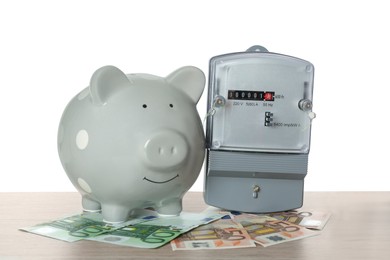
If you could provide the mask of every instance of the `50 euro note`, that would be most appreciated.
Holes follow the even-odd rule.
[[[156,216],[144,216],[132,219],[126,222],[114,225],[112,224],[105,223],[101,214],[99,213],[93,213],[83,212],[85,213],[70,216],[60,219],[25,228],[21,228],[20,230],[64,241],[73,242],[95,236],[112,231],[127,225],[140,223],[147,221]]]
[[[287,221],[291,223],[306,227],[306,228],[318,230],[322,230],[326,224],[329,219],[331,215],[329,212],[325,212],[313,210],[292,210],[290,211],[271,213],[266,214],[279,220]]]
[[[307,229],[304,227],[285,221],[275,219],[275,218],[264,215],[250,215],[244,214],[235,216],[234,220],[238,222],[246,229],[253,240],[257,243],[265,247],[282,243],[300,239],[317,235],[319,235],[318,232]]]
[[[218,249],[239,248],[254,247],[256,246],[249,235],[247,231],[243,228],[241,224],[235,222],[228,216],[209,224],[204,225],[196,228],[171,241],[172,250],[188,250],[211,249]]]
[[[124,246],[144,248],[156,248],[164,245],[184,233],[201,225],[209,223],[218,219],[224,216],[224,214],[215,214],[189,213],[183,212],[178,216],[157,218],[146,222],[128,225],[108,233],[88,238],[90,240]]]
[[[257,213],[244,213],[236,211],[229,211],[210,206],[203,212],[212,212],[224,214],[229,214],[234,220],[235,216],[242,215],[266,216],[285,221],[298,225],[311,229],[318,230],[322,230],[325,226],[331,216],[331,213],[322,211],[314,210],[293,210],[281,212],[267,213],[255,214]]]

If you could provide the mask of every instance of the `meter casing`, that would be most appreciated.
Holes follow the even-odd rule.
[[[214,57],[210,61],[208,100],[208,114],[206,126],[206,169],[204,198],[207,204],[226,209],[248,212],[268,212],[283,211],[301,207],[303,202],[304,179],[307,173],[310,142],[311,122],[315,115],[312,111],[312,99],[314,72],[314,66],[309,62],[298,58],[269,52],[262,46],[254,46],[245,52],[226,54]]]

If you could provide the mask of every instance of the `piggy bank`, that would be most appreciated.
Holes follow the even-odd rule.
[[[82,205],[85,211],[101,211],[105,222],[115,223],[126,221],[137,209],[151,208],[163,215],[179,215],[182,209],[182,198],[197,179],[204,160],[204,136],[202,124],[196,109],[196,105],[204,89],[205,77],[202,71],[197,68],[189,66],[180,68],[164,78],[148,74],[126,74],[114,66],[105,66],[95,72],[90,81],[90,85],[73,98],[66,107],[60,122],[58,134],[58,149],[61,162],[70,180],[82,196]]]

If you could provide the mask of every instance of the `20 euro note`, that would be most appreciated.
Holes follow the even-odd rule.
[[[172,250],[188,250],[211,249],[218,249],[239,248],[254,247],[256,246],[249,235],[247,231],[243,228],[241,224],[235,222],[228,216],[214,222],[196,228],[171,241]]]
[[[239,222],[246,229],[253,240],[257,243],[265,247],[273,245],[291,241],[308,237],[319,235],[319,232],[313,231],[301,226],[285,221],[278,220],[274,218],[268,216],[262,215],[239,215],[235,216],[234,220]]]
[[[280,220],[287,221],[291,223],[306,227],[306,228],[318,230],[322,230],[329,219],[331,214],[327,212],[318,211],[314,210],[307,210],[303,211],[299,210],[292,210],[292,211],[269,213],[267,215]]]
[[[144,222],[149,220],[149,216],[145,216],[138,218],[132,219],[126,222],[118,224],[119,225],[108,224],[103,221],[103,216],[99,213],[83,213],[75,215],[52,221],[25,228],[21,228],[20,230],[40,235],[65,241],[69,242],[73,242],[77,241],[102,234],[117,229],[126,225],[139,223]]]
[[[89,238],[87,239],[90,240],[124,246],[144,248],[157,248],[169,242],[184,233],[201,225],[209,223],[218,219],[224,216],[224,214],[199,214],[182,212],[180,216],[168,217],[164,217],[133,225],[129,225],[105,234]]]

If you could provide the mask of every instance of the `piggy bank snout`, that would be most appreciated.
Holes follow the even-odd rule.
[[[185,137],[181,134],[175,131],[164,131],[156,134],[150,137],[146,142],[144,146],[144,150],[146,157],[146,161],[148,165],[154,168],[163,169],[170,169],[178,167],[182,165],[186,158],[188,154],[189,148]]]

